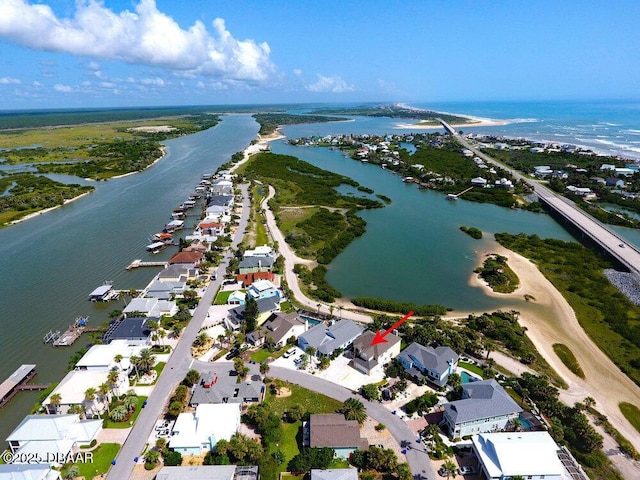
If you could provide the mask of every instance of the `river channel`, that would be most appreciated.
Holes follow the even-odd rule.
[[[96,191],[62,207],[0,231],[0,297],[2,304],[0,346],[0,382],[23,363],[37,363],[38,375],[34,381],[38,383],[58,382],[63,376],[70,356],[86,344],[86,337],[71,347],[57,347],[43,344],[43,337],[50,329],[63,331],[79,315],[89,315],[89,325],[101,325],[108,317],[108,313],[123,306],[122,301],[96,305],[88,301],[88,294],[105,281],[113,281],[116,289],[142,288],[154,277],[159,268],[145,268],[129,271],[124,269],[133,259],[164,260],[177,251],[174,246],[152,257],[145,252],[149,236],[161,230],[170,218],[171,210],[183,202],[199,182],[201,173],[213,172],[236,152],[245,149],[256,136],[259,125],[248,115],[228,115],[216,127],[196,134],[167,141],[168,155],[143,172],[104,182],[94,182]],[[37,392],[22,392],[0,411],[0,440],[1,442],[31,409],[38,396]]]

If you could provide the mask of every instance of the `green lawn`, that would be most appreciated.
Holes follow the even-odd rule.
[[[132,426],[140,412],[142,408],[143,403],[147,400],[147,396],[137,396],[138,402],[135,412],[127,421],[123,422],[115,422],[109,419],[107,414],[105,411],[105,419],[103,424],[103,428],[128,428]]]
[[[478,375],[483,378],[483,369],[478,366],[477,365],[466,362],[458,361],[458,366]]]
[[[621,411],[625,417],[634,427],[640,433],[640,409],[635,405],[625,402],[618,404]]]
[[[552,345],[553,350],[560,359],[565,366],[573,373],[579,377],[583,379],[586,377],[580,365],[574,355],[572,351],[564,344],[557,343]]]
[[[275,358],[279,356],[280,355],[276,352],[269,352],[269,351],[265,349],[261,349],[255,352],[254,352],[249,355],[250,359],[260,364],[264,362],[266,359],[270,357]]]
[[[235,291],[219,291],[215,299],[213,304],[216,305],[223,305],[227,304],[227,303],[229,296]],[[246,290],[245,290],[241,290],[239,291],[246,292]]]
[[[87,480],[90,480],[102,474],[106,474],[121,447],[121,444],[111,443],[103,443],[91,452],[93,457],[91,461],[84,463],[77,463],[79,471],[78,476],[83,477]],[[66,464],[62,470],[63,478],[71,465],[72,464]]]
[[[300,446],[302,433],[301,430],[302,422],[298,421],[294,423],[282,423],[282,438],[279,443],[271,445],[268,453],[272,453],[279,450],[284,454],[284,460],[281,465],[280,471],[286,471],[288,463],[295,456],[300,453]]]

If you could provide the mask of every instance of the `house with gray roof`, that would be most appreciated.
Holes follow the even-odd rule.
[[[365,327],[351,320],[344,319],[336,322],[328,326],[323,323],[316,325],[298,337],[298,345],[304,352],[310,347],[315,348],[317,355],[331,356],[338,349],[346,350],[352,344],[355,339],[361,335]]]
[[[128,345],[150,345],[151,330],[148,325],[149,320],[159,323],[159,318],[155,317],[151,318],[133,318],[125,318],[121,321],[112,323],[104,334],[104,343],[109,343],[114,340],[125,340]]]
[[[414,341],[399,354],[398,360],[406,371],[415,378],[420,380],[425,379],[434,384],[440,387],[446,385],[449,375],[455,371],[459,358],[458,354],[450,348],[445,346],[439,346],[435,348],[430,347],[426,347]]]
[[[396,357],[400,353],[401,339],[392,333],[389,333],[383,337],[387,342],[372,344],[375,337],[375,333],[368,330],[353,341],[354,357],[350,364],[352,367],[366,375],[370,375],[382,370],[384,364]]]
[[[339,468],[337,469],[312,469],[311,471],[310,480],[358,480],[358,472],[356,468]]]
[[[280,299],[277,297],[269,297],[256,300],[258,307],[259,315],[258,313],[257,324],[259,325],[265,322],[270,315],[280,309]],[[239,330],[244,320],[244,315],[246,304],[241,304],[229,310],[227,317],[225,317],[224,322],[226,327],[232,330]]]
[[[145,292],[145,296],[152,297],[162,300],[169,300],[176,296],[181,296],[187,288],[186,281],[165,281],[155,280],[150,283]]]
[[[443,420],[441,426],[452,438],[456,438],[474,434],[487,433],[503,430],[509,422],[518,417],[522,409],[509,395],[495,379],[491,379],[463,384],[462,399],[444,404]]]
[[[272,257],[264,256],[247,256],[240,261],[239,266],[239,273],[244,274],[258,272],[271,272],[275,261]]]
[[[345,459],[354,451],[358,449],[364,450],[368,450],[368,441],[360,437],[360,427],[357,421],[351,420],[346,420],[343,414],[334,413],[332,414],[312,414],[304,426],[303,437],[303,444],[307,438],[309,447],[314,448],[328,447],[333,449],[337,457]]]
[[[285,345],[288,339],[292,337],[296,337],[305,332],[308,323],[295,313],[287,313],[277,312],[270,315],[270,316],[260,328],[252,332],[247,335],[247,341],[255,346],[260,346],[267,342],[279,348]]]
[[[238,403],[244,405],[250,403],[258,403],[262,401],[264,397],[265,387],[260,375],[252,375],[249,380],[237,383],[238,376],[233,376],[228,372],[218,374],[212,371],[205,373],[201,376],[200,382],[195,386],[193,394],[190,401],[190,406],[195,407],[201,404]]]

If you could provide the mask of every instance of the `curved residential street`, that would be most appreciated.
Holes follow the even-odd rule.
[[[283,235],[276,223],[273,213],[269,207],[268,202],[275,194],[275,190],[273,186],[269,185],[269,195],[263,199],[261,207],[263,208],[270,233],[274,241],[278,242],[279,250],[285,260],[285,278],[289,288],[298,302],[307,308],[313,311],[318,308],[319,301],[307,297],[302,291],[299,286],[297,276],[293,270],[296,263],[308,264],[310,261],[302,259],[295,254],[286,242]],[[371,323],[372,319],[367,315],[347,310],[344,303],[335,302],[338,305],[342,305],[343,308],[338,315],[342,318],[350,319],[364,323]],[[355,306],[350,305],[351,309]]]

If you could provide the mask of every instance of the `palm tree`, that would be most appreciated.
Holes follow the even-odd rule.
[[[316,354],[316,348],[312,346],[308,346],[305,351],[305,352],[307,356],[307,363],[309,363],[311,362],[311,358]]]
[[[63,478],[66,480],[72,480],[76,478],[79,474],[79,466],[74,464],[72,464],[65,473]]]
[[[496,346],[494,342],[490,340],[486,339],[488,340],[485,340],[484,345],[486,353],[486,358],[488,361],[490,353],[495,350]]]
[[[62,398],[60,393],[56,393],[52,394],[49,400],[49,404],[54,408],[54,413],[58,413],[58,409]]]
[[[446,461],[445,461],[442,467],[443,470],[448,480],[452,475],[455,479],[457,472],[457,467],[455,463],[451,460],[450,459]]]
[[[121,364],[120,366],[122,359],[123,361],[123,355],[119,354],[117,354],[114,356],[114,360],[116,364],[117,364],[119,369],[121,369]]]
[[[108,414],[110,409],[108,396],[110,389],[110,384],[107,382],[103,382],[105,383],[100,384],[98,388],[98,394],[102,402],[107,408],[107,409]]]
[[[342,309],[343,311],[343,306],[341,305],[338,306],[339,315],[339,319],[341,319]]]
[[[155,362],[155,358],[151,353],[150,349],[146,348],[140,351],[138,360],[138,364],[137,366],[140,372],[145,373],[149,372],[153,367]]]
[[[116,370],[110,370],[107,376],[107,381],[111,387],[114,394],[115,395],[116,394],[115,389],[117,386],[119,382],[119,377],[120,379],[119,372]]]
[[[69,407],[67,413],[72,414],[78,414],[80,417],[80,419],[84,419],[86,415],[85,407],[82,405],[78,404],[74,404]]]
[[[240,379],[244,379],[248,374],[250,370],[249,368],[244,365],[244,362],[241,357],[237,357],[234,361],[234,368],[237,374]]]
[[[261,363],[259,369],[260,373],[264,375],[268,374],[270,367],[268,363]]]
[[[167,335],[167,332],[163,329],[162,329],[158,331],[158,335],[160,339],[163,346],[165,345],[164,339]]]
[[[595,399],[593,397],[587,396],[589,397],[585,397],[583,401],[584,404],[587,409],[590,409],[594,407],[596,403]]]
[[[90,402],[91,402],[91,410],[95,413],[96,408],[95,404],[95,400],[97,395],[97,391],[95,388],[91,387],[85,391],[85,401]]]
[[[110,416],[111,420],[116,421],[114,422],[119,422],[123,421],[126,417],[128,412],[127,413],[127,409],[124,406],[120,405],[116,407],[111,411]]]
[[[333,318],[333,313],[335,308],[334,305],[329,305],[329,310],[330,318]]]
[[[351,397],[344,401],[343,407],[338,411],[344,414],[347,420],[355,420],[361,425],[366,421],[367,417],[366,409],[363,403],[359,400],[355,398]]]
[[[137,396],[134,396],[128,395],[123,399],[122,404],[122,406],[128,411],[130,411],[135,410],[138,404],[138,400]]]
[[[129,361],[130,359],[130,364],[134,367],[136,376],[135,379],[136,384],[139,378],[139,371],[138,369],[139,357],[135,355],[131,355]]]

